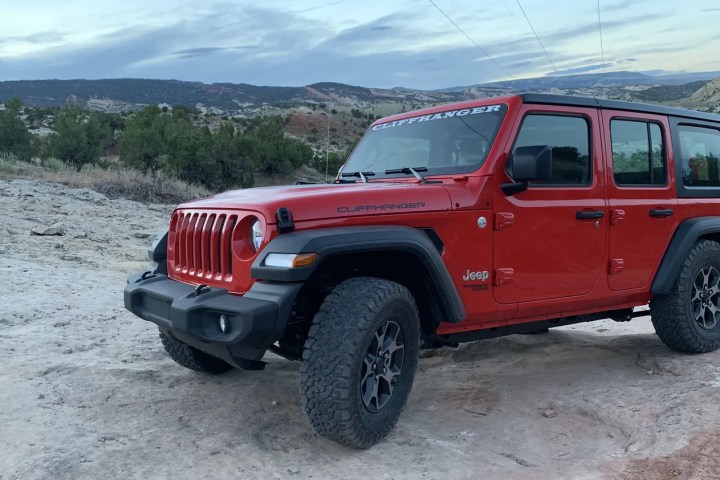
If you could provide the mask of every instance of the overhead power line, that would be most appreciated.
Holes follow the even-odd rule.
[[[520,0],[516,0],[516,1],[536,39],[541,47],[544,53],[555,72],[557,73],[558,71],[554,63],[548,53],[540,38],[534,28],[529,18],[521,4]]]
[[[603,73],[605,69],[604,50],[603,43],[602,28],[601,15],[600,0],[597,0],[597,8],[598,22],[598,26],[601,52],[602,68]]]
[[[448,21],[454,25],[457,30],[461,33],[486,57],[499,69],[507,76],[511,78],[512,80],[516,80],[514,76],[512,75],[501,65],[485,50],[470,37],[458,24],[454,21],[432,0],[428,0]]]

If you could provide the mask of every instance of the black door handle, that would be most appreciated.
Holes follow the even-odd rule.
[[[605,214],[604,213],[603,211],[577,211],[576,214],[576,219],[582,220],[589,219],[598,219],[603,218]]]
[[[670,216],[673,214],[673,210],[669,209],[651,209],[648,214],[652,217],[665,217]]]

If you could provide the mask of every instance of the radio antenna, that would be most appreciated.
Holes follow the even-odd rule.
[[[328,111],[326,106],[327,129],[326,153],[326,160],[325,179],[325,183],[329,183],[328,180],[329,158],[330,138],[330,111]]]

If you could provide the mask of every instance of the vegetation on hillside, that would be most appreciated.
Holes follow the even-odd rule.
[[[20,161],[66,166],[70,171],[85,172],[95,169],[126,170],[153,178],[161,176],[202,186],[212,191],[297,181],[320,181],[332,179],[370,123],[381,116],[462,98],[465,93],[387,91],[327,83],[298,88],[265,87],[152,80],[102,80],[98,81],[63,81],[0,82],[4,90],[16,91],[35,107],[25,107],[17,97],[0,106],[0,152]],[[636,99],[720,112],[719,79],[711,82],[695,82],[684,85],[644,88],[602,87],[611,98]],[[168,104],[143,106],[149,98],[161,98]],[[87,98],[84,102],[70,92],[79,88]],[[52,99],[52,105],[41,107],[40,97]],[[468,95],[483,96],[489,94],[474,88]],[[57,92],[69,94],[63,101]],[[64,107],[55,106],[60,101],[66,102]],[[129,102],[117,104],[113,98]],[[199,105],[211,98],[213,103]],[[129,110],[119,110],[125,104]]]
[[[216,107],[226,111],[239,110],[240,104],[297,106],[310,102],[319,103],[341,98],[361,103],[372,103],[389,99],[395,101],[411,101],[422,99],[438,102],[456,101],[465,98],[463,92],[424,92],[383,90],[326,82],[300,87],[279,87],[224,83],[207,84],[200,82],[146,79],[125,79],[74,80],[34,80],[0,81],[0,98],[20,97],[29,105],[41,107],[62,106],[68,97],[79,103],[84,103],[92,99],[112,99],[125,105],[126,109],[136,110],[145,104],[157,104],[182,105],[194,109],[198,103]]]
[[[253,186],[255,174],[288,175],[304,165],[312,166],[318,162],[312,148],[301,140],[286,136],[283,131],[284,120],[280,117],[258,118],[237,122],[223,121],[212,132],[207,124],[197,121],[198,115],[185,107],[179,106],[171,109],[148,106],[126,117],[116,114],[89,112],[72,105],[50,111],[50,133],[42,137],[29,134],[26,122],[32,126],[39,121],[32,109],[24,109],[19,99],[12,99],[0,113],[0,151],[25,161],[37,156],[40,160],[57,159],[78,171],[86,167],[95,165],[107,168],[130,168],[152,176],[161,174],[188,182],[202,185],[213,191]],[[119,160],[114,163],[106,159],[119,154]]]
[[[676,101],[688,97],[708,83],[708,81],[698,81],[680,85],[666,85],[654,86],[644,90],[638,91],[634,93],[635,97],[643,101],[660,102]]]

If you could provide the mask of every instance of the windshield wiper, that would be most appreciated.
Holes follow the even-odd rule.
[[[425,167],[404,167],[402,168],[386,170],[384,174],[403,174],[407,175],[412,174],[421,183],[443,183],[438,181],[429,181],[424,178],[419,172],[427,172],[429,168]]]
[[[375,174],[374,172],[370,171],[354,171],[356,172],[343,173],[342,172],[341,177],[353,177],[360,178],[363,183],[368,183],[368,176],[374,176]]]

